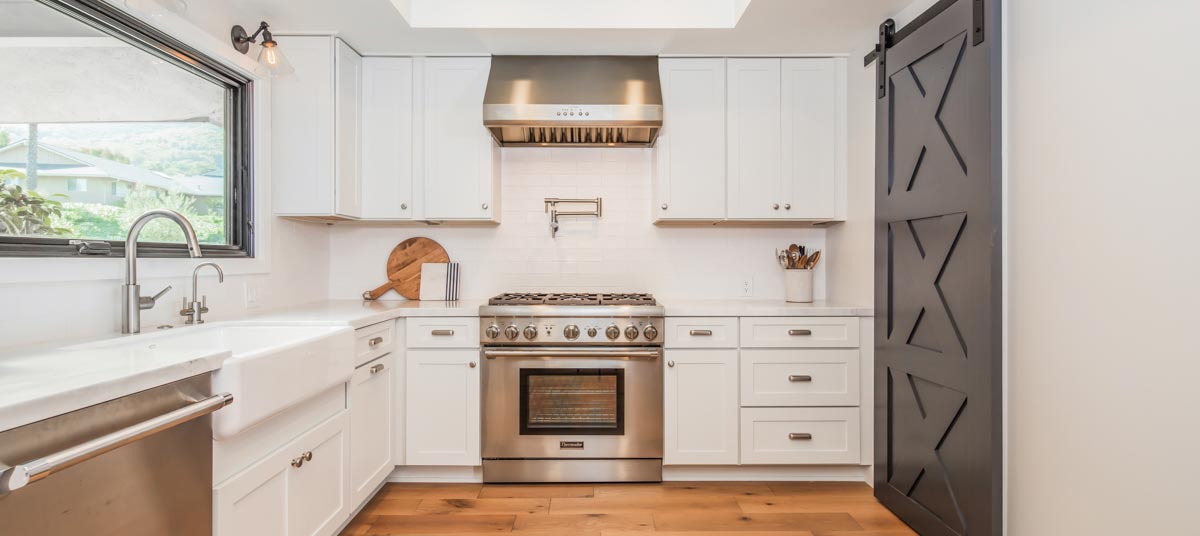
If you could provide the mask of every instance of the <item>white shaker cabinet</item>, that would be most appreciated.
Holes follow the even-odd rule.
[[[721,349],[681,350],[667,349],[664,355],[667,365],[664,376],[664,465],[736,465],[739,459],[738,353],[736,349]]]
[[[406,465],[480,466],[480,386],[479,349],[461,349],[408,350],[406,356],[405,390],[406,426]]]
[[[781,61],[776,58],[729,58],[727,63],[728,75],[727,143],[728,147],[727,178],[729,218],[746,220],[779,219],[783,216],[781,182],[782,145],[780,138],[781,128]]]
[[[664,58],[659,60],[659,66],[666,121],[654,150],[654,197],[652,210],[656,221],[677,220],[720,220],[726,217],[726,161],[725,156],[726,102],[726,60],[722,58]]]
[[[347,447],[346,412],[341,412],[220,485],[214,489],[214,533],[220,536],[312,536],[333,534],[349,515],[346,464]]]
[[[394,466],[392,458],[393,446],[393,369],[395,361],[393,354],[387,354],[357,368],[348,386],[350,417],[350,454],[349,463],[351,504],[363,504],[391,472]]]
[[[424,218],[430,220],[465,220],[498,221],[500,150],[482,123],[482,104],[490,70],[490,57],[432,57],[417,59],[420,93],[422,127],[418,143],[423,145],[421,163],[424,191]]]
[[[414,178],[414,59],[402,57],[369,57],[363,59],[362,122],[362,218],[368,220],[406,220],[419,217],[419,208],[415,201]]]
[[[362,60],[354,50],[341,40],[331,36],[279,36],[279,40],[295,69],[294,74],[274,80],[271,87],[272,175],[275,179],[272,185],[274,211],[277,215],[334,219],[358,219],[362,211],[360,185],[361,164],[359,123],[361,116],[361,82]]]

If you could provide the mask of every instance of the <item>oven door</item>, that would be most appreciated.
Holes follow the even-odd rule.
[[[483,377],[482,457],[486,459],[558,459],[661,458],[663,449],[662,422],[663,395],[661,349],[657,348],[486,348],[482,351]]]

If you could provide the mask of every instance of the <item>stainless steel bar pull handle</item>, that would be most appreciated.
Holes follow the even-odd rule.
[[[21,488],[57,472],[101,455],[144,438],[193,420],[218,410],[233,402],[233,395],[224,392],[181,408],[47,456],[36,460],[6,468],[0,471],[0,496]]]
[[[383,371],[386,368],[384,364],[376,364],[369,369],[369,373],[373,375]]]
[[[369,346],[373,348],[377,346],[383,342],[383,337],[379,336],[375,337],[374,337],[369,340]]]
[[[713,334],[712,330],[690,330],[689,332],[690,336],[712,336]]]
[[[455,332],[449,329],[436,329],[431,331],[432,336],[453,336]]]
[[[807,336],[812,335],[812,331],[809,329],[792,329],[788,331],[788,336]]]
[[[809,375],[789,375],[787,379],[791,382],[811,382],[813,378]]]
[[[533,349],[495,349],[487,348],[482,352],[487,359],[492,359],[508,357],[514,358],[529,357],[595,358],[618,359],[622,358],[633,359],[658,359],[661,355],[661,350],[638,348],[624,348],[618,347],[594,349],[590,350],[575,348],[547,348]]]
[[[813,436],[811,433],[788,433],[789,440],[811,440]]]

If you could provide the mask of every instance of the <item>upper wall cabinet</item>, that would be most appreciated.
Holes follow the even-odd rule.
[[[724,58],[663,58],[659,63],[666,121],[654,150],[654,203],[653,210],[656,220],[720,220],[726,217],[725,129],[726,75]]]
[[[424,218],[431,220],[475,220],[494,221],[498,219],[500,152],[482,122],[482,105],[490,70],[490,58],[459,58],[424,58],[417,61],[424,67],[420,70],[423,129],[417,143],[423,143],[422,158],[424,193]]]
[[[328,36],[277,36],[287,49],[288,58],[295,68],[295,73],[272,82],[272,162],[274,210],[278,215],[352,219],[361,217],[362,205],[360,186],[361,163],[360,154],[361,81],[362,58],[342,40]]]
[[[843,219],[846,176],[846,145],[845,60],[838,58],[730,58],[728,62],[728,196],[729,218],[737,220],[776,220],[827,221]]]
[[[368,57],[363,59],[362,171],[362,218],[370,220],[408,220],[419,216],[419,205],[414,201],[414,59],[398,57]]]

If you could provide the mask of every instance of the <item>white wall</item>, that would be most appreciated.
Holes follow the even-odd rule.
[[[1010,336],[1009,535],[1072,535],[1195,534],[1196,483],[1200,478],[1200,417],[1200,355],[1195,338],[1200,300],[1197,200],[1200,196],[1200,173],[1195,157],[1200,148],[1200,71],[1194,48],[1194,22],[1200,19],[1200,4],[1194,0],[1162,0],[1134,3],[1111,0],[1015,0],[1008,2],[1009,98],[1009,196]]]
[[[333,227],[331,241],[330,295],[335,298],[354,298],[386,281],[385,262],[390,251],[400,240],[423,235],[442,243],[453,260],[462,264],[461,286],[463,298],[485,298],[501,292],[529,290],[618,290],[651,292],[663,299],[741,297],[741,279],[753,279],[753,298],[783,298],[783,274],[773,256],[774,250],[794,242],[824,250],[825,230],[808,228],[680,227],[654,226],[651,219],[650,150],[621,148],[607,149],[563,149],[503,148],[502,224],[497,227],[417,227],[389,228],[340,225]],[[551,239],[542,200],[547,197],[598,197],[604,201],[604,218],[564,218],[557,239]],[[824,296],[824,261],[817,274],[817,296]],[[836,258],[837,252],[830,251],[827,258]],[[384,298],[398,298],[394,292]]]
[[[120,332],[120,289],[124,273],[124,259],[77,258],[61,259],[0,258],[0,350],[34,344],[110,335]],[[325,227],[299,224],[271,217],[268,201],[256,206],[257,258],[218,260],[229,276],[220,286],[209,270],[201,280],[201,294],[207,294],[211,320],[238,315],[251,308],[270,308],[323,299],[328,295],[328,233]],[[195,47],[245,69],[245,58],[234,53],[228,43],[228,28],[224,22],[233,18],[224,2],[190,2],[187,19],[166,15],[151,22]],[[178,312],[183,296],[191,295],[190,280],[192,269],[201,260],[147,259],[139,262],[139,273],[144,295],[153,293],[168,285],[174,286],[154,310],[142,311],[143,327],[149,331],[160,324],[181,322]],[[270,200],[269,107],[269,84],[261,82],[256,103],[256,168],[255,195],[261,200]],[[248,293],[256,294],[255,303],[248,303]]]

